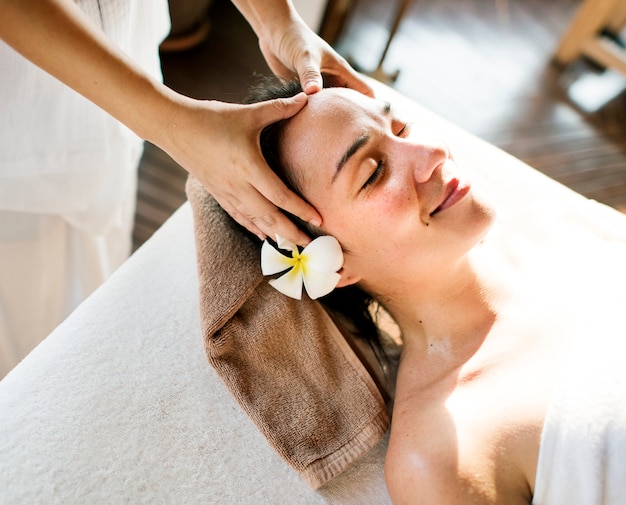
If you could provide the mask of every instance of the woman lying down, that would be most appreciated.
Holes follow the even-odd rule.
[[[393,106],[346,89],[330,88],[311,96],[305,108],[295,117],[267,128],[261,142],[269,165],[322,214],[322,230],[307,229],[310,234],[335,236],[344,254],[334,298],[341,300],[343,286],[356,286],[365,301],[374,298],[392,315],[402,332],[403,347],[397,378],[392,426],[385,468],[389,493],[395,504],[539,504],[558,505],[626,503],[626,333],[623,315],[626,304],[626,244],[598,237],[575,224],[562,226],[552,207],[528,209],[514,221],[501,221],[487,194],[481,194],[445,142],[413,127]],[[266,87],[256,100],[293,95],[298,91],[294,85]]]

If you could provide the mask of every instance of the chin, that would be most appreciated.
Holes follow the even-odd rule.
[[[496,208],[491,201],[479,193],[480,194],[472,195],[474,211],[473,211],[476,215],[476,219],[481,223],[484,228],[484,235],[492,228],[497,216]]]
[[[463,216],[455,228],[455,239],[464,249],[468,250],[484,239],[484,238],[492,228],[496,219],[496,210],[494,205],[486,198],[482,194],[472,191],[467,195],[463,204]]]

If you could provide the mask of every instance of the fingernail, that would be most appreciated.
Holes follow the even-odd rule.
[[[317,218],[314,218],[309,221],[309,223],[310,225],[318,227],[321,225],[321,220]]]
[[[308,82],[307,82],[304,87],[304,91],[305,91],[307,95],[316,93],[321,90],[321,86],[320,85],[317,81],[313,80]]]

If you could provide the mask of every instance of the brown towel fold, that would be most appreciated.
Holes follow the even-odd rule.
[[[308,300],[296,301],[281,294],[269,285],[260,270],[260,248],[238,228],[195,179],[190,178],[187,183],[187,194],[193,210],[199,274],[201,323],[208,359],[243,409],[277,452],[314,488],[318,488],[339,474],[378,443],[387,431],[390,421],[383,398],[371,376],[319,302]]]

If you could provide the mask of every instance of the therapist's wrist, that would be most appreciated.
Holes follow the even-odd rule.
[[[289,29],[302,20],[290,1],[276,0],[261,0],[256,2],[248,2],[246,9],[241,9],[252,28],[259,39],[268,41],[276,37],[280,37]]]
[[[175,137],[178,133],[178,129],[183,113],[190,107],[195,100],[180,94],[160,83],[156,83],[153,89],[143,95],[142,111],[139,115],[133,131],[143,139],[165,150],[171,149],[176,142]]]
[[[206,169],[207,161],[221,140],[221,136],[227,128],[228,121],[224,116],[222,109],[228,105],[217,101],[195,99],[181,95],[170,90],[163,95],[164,102],[153,124],[149,126],[149,134],[143,138],[159,147],[171,157],[183,168],[191,174],[202,180],[203,175],[200,171]]]

